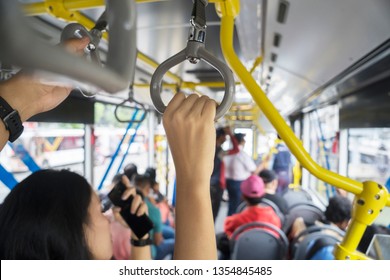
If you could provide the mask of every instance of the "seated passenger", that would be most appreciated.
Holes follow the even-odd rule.
[[[144,197],[145,202],[148,208],[149,217],[152,221],[155,227],[151,230],[150,235],[153,242],[151,249],[152,258],[155,259],[161,260],[165,258],[171,258],[172,260],[174,249],[174,234],[165,235],[170,238],[164,238],[163,233],[163,225],[159,208],[151,201],[150,196],[154,197],[153,196],[153,192],[151,188],[152,184],[148,173],[141,175],[136,175],[135,180],[136,187],[140,190]]]
[[[278,187],[278,179],[276,174],[274,171],[267,169],[263,169],[259,174],[259,176],[263,181],[265,185],[265,194],[263,197],[275,203],[285,216],[288,212],[288,205],[286,200],[280,195],[276,193],[276,191]]]
[[[226,242],[232,235],[236,229],[245,224],[253,222],[263,222],[271,224],[281,229],[281,223],[280,219],[275,212],[270,206],[265,206],[261,204],[261,200],[265,193],[264,184],[261,178],[256,175],[252,175],[242,183],[240,187],[243,198],[247,204],[247,208],[241,212],[227,217],[224,222],[224,233],[217,234],[217,248],[221,251],[223,259],[229,258],[230,253],[229,242]]]
[[[351,218],[352,206],[352,202],[346,197],[337,195],[330,198],[328,205],[324,213],[325,215],[325,220],[321,221],[316,221],[314,225],[328,225],[336,228],[340,230],[345,231],[348,225]],[[310,256],[307,256],[307,259],[314,260],[333,260],[334,258],[333,252],[334,248],[334,245],[326,245],[325,243],[323,247],[321,244],[322,240],[318,239],[316,244],[312,243],[307,246],[310,248],[306,249]],[[293,231],[295,236],[296,236],[307,227],[303,223],[303,219],[297,219],[293,226]],[[336,231],[325,229],[321,231],[326,234],[331,235],[341,241],[343,237]],[[297,227],[300,230],[296,230]]]
[[[151,167],[146,169],[144,175],[148,176],[150,180],[152,186],[153,196],[149,196],[149,199],[158,207],[160,211],[163,224],[163,232],[164,238],[169,238],[174,237],[174,218],[172,208],[167,199],[159,190],[159,184],[156,180],[156,169]]]

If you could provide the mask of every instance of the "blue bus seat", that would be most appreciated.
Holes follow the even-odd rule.
[[[321,249],[325,247],[330,246],[334,247],[338,242],[340,242],[345,233],[341,230],[335,226],[325,225],[314,225],[309,227],[303,231],[292,240],[290,244],[290,251],[291,259],[298,260],[309,260]]]
[[[290,232],[291,228],[291,227],[294,222],[298,217],[302,217],[306,225],[312,225],[317,221],[324,220],[325,217],[323,211],[318,207],[312,203],[308,202],[310,203],[305,202],[307,203],[302,203],[293,205],[290,207],[289,212],[286,216],[285,221],[282,228],[283,231],[288,234]]]
[[[287,258],[289,243],[285,234],[278,228],[271,224],[260,222],[254,222],[243,225],[235,230],[230,240],[231,260],[282,260]]]
[[[298,204],[304,203],[308,203],[312,202],[312,198],[310,194],[306,191],[302,189],[295,190],[291,189],[289,189],[282,194],[283,198],[287,201],[288,208],[290,208],[295,205]]]

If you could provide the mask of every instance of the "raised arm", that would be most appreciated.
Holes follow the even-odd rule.
[[[217,259],[216,241],[210,195],[210,178],[212,173],[216,139],[214,121],[216,110],[216,103],[205,96],[200,97],[194,94],[186,98],[184,94],[178,92],[169,104],[163,116],[163,122],[175,165],[177,181],[176,190],[176,227],[174,259]]]
[[[231,143],[232,143],[232,149],[231,149],[227,151],[226,150],[226,154],[231,155],[239,153],[239,145],[237,139],[236,139],[231,131],[230,127],[226,127],[225,130],[226,134],[229,135]]]
[[[0,83],[0,95],[14,110],[18,111],[22,122],[37,114],[53,109],[66,99],[70,93],[71,89],[70,87],[55,86],[42,84],[29,75],[22,73],[18,73],[18,74],[6,81]],[[66,42],[66,47],[70,52],[81,53],[90,40],[85,38],[86,39],[73,39]],[[9,138],[9,132],[2,121],[0,119],[0,150],[2,150]]]

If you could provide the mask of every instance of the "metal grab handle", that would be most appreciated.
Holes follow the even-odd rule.
[[[114,93],[128,88],[134,77],[136,57],[137,53],[136,42],[136,5],[134,0],[125,0],[119,1],[111,0],[107,1],[107,17],[110,30],[110,35],[106,67],[97,67],[96,63],[87,61],[68,53],[61,48],[49,45],[45,42],[36,37],[26,21],[19,6],[18,1],[0,0],[0,51],[0,60],[7,63],[17,65],[24,68],[44,70],[69,77],[75,79],[74,84],[81,86],[77,82],[93,85],[109,93]]]
[[[117,121],[123,123],[127,123],[131,122],[136,123],[141,123],[145,120],[146,116],[147,109],[146,109],[145,105],[142,104],[134,100],[129,100],[127,99],[120,103],[121,104],[116,105],[114,112],[114,115]],[[118,110],[120,107],[124,107],[133,109],[138,110],[143,110],[144,112],[144,113],[141,118],[142,119],[136,120],[138,119],[122,119],[119,117]],[[134,103],[136,105],[134,106],[123,106],[127,103],[131,103],[130,104]]]
[[[152,77],[150,88],[152,101],[157,111],[162,114],[165,112],[166,107],[161,98],[162,83],[163,77],[167,71],[176,65],[184,61],[188,58],[195,58],[202,59],[216,69],[222,76],[225,82],[225,94],[221,103],[217,108],[216,116],[216,120],[222,117],[230,108],[234,99],[235,85],[233,73],[228,67],[228,66],[216,58],[206,50],[203,43],[196,41],[188,41],[187,47],[158,66]]]

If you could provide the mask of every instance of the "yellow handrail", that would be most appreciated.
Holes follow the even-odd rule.
[[[97,8],[105,6],[105,0],[45,0],[41,2],[29,3],[22,4],[26,14],[33,16],[45,14],[47,13],[47,8],[51,3],[54,5],[62,5],[66,10],[71,11],[76,11],[84,9],[88,9]],[[167,0],[136,0],[137,3],[162,2]]]
[[[239,0],[227,0],[215,4],[217,11],[221,18],[221,27],[220,36],[222,51],[227,62],[240,80],[250,93],[257,104],[297,159],[309,172],[318,178],[330,184],[343,189],[356,195],[355,197],[351,222],[344,239],[341,243],[336,246],[335,255],[337,259],[365,259],[369,258],[356,250],[360,240],[367,226],[372,224],[381,211],[386,205],[390,207],[390,197],[386,188],[374,182],[366,182],[362,183],[340,175],[323,168],[316,163],[305,150],[301,142],[296,136],[270,101],[264,92],[244,66],[239,59],[233,47],[234,18],[239,14],[240,6]]]

